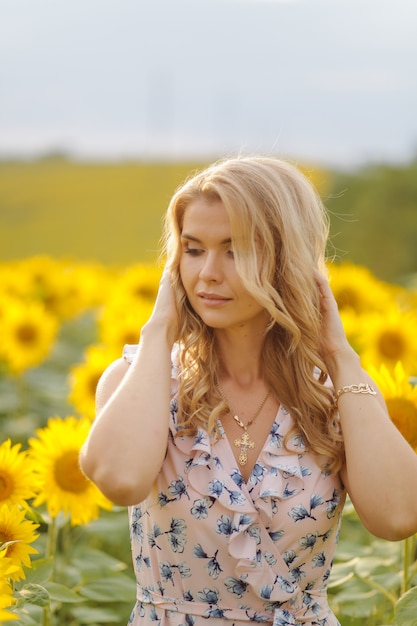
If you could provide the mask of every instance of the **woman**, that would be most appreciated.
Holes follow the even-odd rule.
[[[346,491],[370,533],[394,541],[417,532],[417,500],[408,496],[417,491],[417,456],[391,422],[381,396],[346,339],[333,296],[323,273],[328,221],[321,202],[305,177],[289,163],[267,157],[246,157],[223,161],[194,176],[175,193],[167,211],[165,232],[167,264],[151,318],[142,329],[139,347],[126,347],[125,355],[104,373],[97,392],[98,415],[81,456],[82,469],[112,501],[129,507],[133,558],[138,584],[137,602],[129,622],[137,626],[155,621],[172,626],[202,624],[206,618],[241,626],[248,621],[282,624],[338,625],[328,605],[325,591],[337,541]]]

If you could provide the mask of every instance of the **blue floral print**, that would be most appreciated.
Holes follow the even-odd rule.
[[[249,622],[270,624],[274,626],[339,626],[327,603],[326,589],[338,536],[345,493],[339,477],[325,472],[326,459],[307,453],[302,436],[290,436],[286,447],[283,440],[293,425],[289,412],[281,407],[263,448],[247,482],[242,477],[229,444],[219,423],[220,438],[214,442],[201,427],[195,437],[183,436],[177,426],[177,405],[175,399],[171,406],[171,421],[166,460],[147,500],[129,509],[133,561],[137,580],[137,600],[129,622],[129,626],[148,626],[151,622],[159,626],[206,626],[207,618],[220,619],[232,626],[243,626]]]

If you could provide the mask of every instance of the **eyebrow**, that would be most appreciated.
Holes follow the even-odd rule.
[[[196,237],[193,236],[185,233],[182,233],[181,235],[181,239],[183,239],[196,242],[197,243],[202,243],[202,241]],[[232,242],[232,239],[230,238],[226,238],[219,243],[224,244],[228,244]]]

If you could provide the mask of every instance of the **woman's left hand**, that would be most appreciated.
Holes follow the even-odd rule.
[[[354,352],[347,339],[338,309],[337,303],[327,280],[319,271],[315,271],[315,279],[319,290],[320,298],[320,310],[322,317],[321,339],[319,348],[322,357],[327,365],[337,357],[339,353]]]

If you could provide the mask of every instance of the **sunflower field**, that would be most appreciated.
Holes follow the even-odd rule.
[[[160,268],[155,264],[129,264],[114,269],[100,263],[60,260],[47,255],[0,262],[0,624],[13,621],[24,626],[127,625],[136,594],[131,562],[126,508],[113,506],[79,470],[78,455],[94,417],[94,398],[97,381],[106,367],[121,354],[124,343],[137,343],[141,327],[151,313],[160,277]],[[392,420],[417,452],[417,388],[414,384],[417,367],[417,286],[402,287],[379,280],[364,266],[343,263],[329,266],[332,287],[339,305],[347,335],[384,394]],[[365,531],[349,503],[345,511],[339,547],[330,583],[330,604],[344,626],[381,626],[391,624],[410,626],[417,624],[417,543],[415,537],[395,544],[376,539]]]

